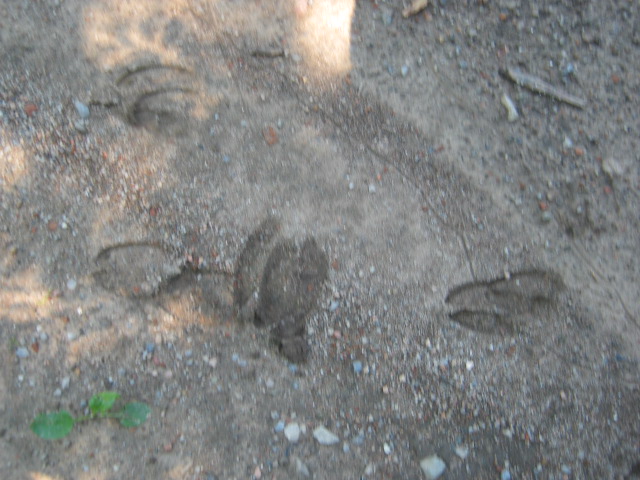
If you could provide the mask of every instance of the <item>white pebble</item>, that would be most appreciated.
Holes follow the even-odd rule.
[[[508,117],[507,118],[510,123],[518,119],[519,115],[515,106],[512,100],[506,94],[502,94],[501,101],[502,105],[506,108]]]
[[[454,449],[455,452],[458,457],[464,460],[468,455],[469,451],[469,447],[462,445],[457,445]]]
[[[612,158],[606,158],[602,163],[602,168],[604,172],[611,176],[623,176],[625,171],[624,167],[616,160]]]
[[[573,147],[573,142],[570,138],[565,136],[563,143],[563,147],[567,149],[569,149]]]
[[[373,184],[369,184],[368,189],[370,194],[371,193],[375,193],[376,191],[376,186]]]
[[[77,282],[76,280],[72,278],[67,281],[67,288],[71,291],[75,290],[77,286]]]
[[[335,444],[339,442],[339,437],[325,428],[324,426],[318,426],[313,432],[314,437],[320,444],[325,445],[331,445]]]
[[[70,377],[66,376],[68,377],[64,377],[61,381],[61,383],[60,385],[62,390],[66,390],[69,386],[70,382]]]
[[[301,430],[298,423],[292,422],[287,425],[284,429],[284,434],[288,441],[292,443],[297,443],[299,439]]]
[[[435,455],[430,455],[432,456],[427,457],[420,461],[420,465],[425,475],[428,480],[435,480],[441,476],[444,472],[446,468],[446,465],[442,459]]]

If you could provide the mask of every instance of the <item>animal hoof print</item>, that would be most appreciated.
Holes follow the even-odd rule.
[[[271,219],[264,222],[249,238],[241,255],[236,276],[236,286],[235,299],[240,318],[244,320],[253,319],[256,326],[268,329],[272,340],[278,345],[280,352],[292,362],[304,361],[307,355],[308,347],[305,337],[306,321],[315,308],[328,272],[328,259],[312,237],[305,239],[300,248],[294,240],[278,238],[279,225]]]

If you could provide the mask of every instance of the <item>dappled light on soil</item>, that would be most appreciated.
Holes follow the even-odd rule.
[[[21,146],[5,144],[0,151],[0,180],[4,186],[14,186],[18,184],[26,174],[28,169],[27,165],[28,161],[24,150]],[[0,132],[0,137],[7,138],[4,134]]]
[[[155,22],[160,20],[164,23],[173,16],[172,11],[180,10],[185,2],[177,1],[170,2],[110,2],[90,3],[85,7],[83,17],[83,32],[85,53],[101,68],[106,70],[117,66],[143,52],[155,55],[164,62],[179,62],[180,56],[178,51],[174,49],[169,49],[164,41],[165,29],[158,29]]]
[[[34,321],[34,315],[46,316],[50,315],[54,310],[57,303],[55,299],[55,292],[53,292],[41,283],[42,273],[33,269],[23,271],[14,273],[11,277],[4,279],[0,283],[0,310],[3,311],[3,320],[15,323],[25,323]]]
[[[295,44],[300,48],[305,65],[311,70],[311,74],[315,77],[329,79],[346,75],[351,69],[350,47],[351,23],[355,5],[355,0],[322,0],[311,3],[304,0],[295,0],[296,25]]]

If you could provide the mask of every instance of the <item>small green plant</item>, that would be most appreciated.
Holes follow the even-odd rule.
[[[53,440],[62,438],[69,434],[76,423],[88,420],[104,418],[111,418],[119,420],[120,424],[125,427],[137,427],[146,421],[150,408],[147,404],[139,402],[130,402],[117,411],[112,411],[114,404],[121,396],[115,392],[106,391],[94,395],[89,402],[90,415],[85,415],[74,418],[70,413],[64,410],[38,415],[31,424],[30,428],[35,434],[44,439]]]

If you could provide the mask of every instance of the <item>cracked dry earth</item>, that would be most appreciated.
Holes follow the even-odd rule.
[[[440,478],[636,478],[640,471],[640,414],[638,232],[640,15],[635,1],[439,1],[412,17],[402,18],[403,2],[330,0],[265,2],[209,0],[139,1],[0,1],[0,254],[0,356],[0,478],[13,479],[434,478],[423,459],[438,457],[446,467]],[[108,422],[82,424],[63,440],[48,442],[35,437],[27,427],[37,413],[64,408],[82,414],[92,394],[109,389],[153,407],[148,422],[130,431]],[[520,68],[579,98],[578,107],[528,91],[499,75],[508,68]],[[338,437],[336,444],[323,445],[312,434],[321,425]],[[502,95],[511,98],[520,116],[508,122]]]

